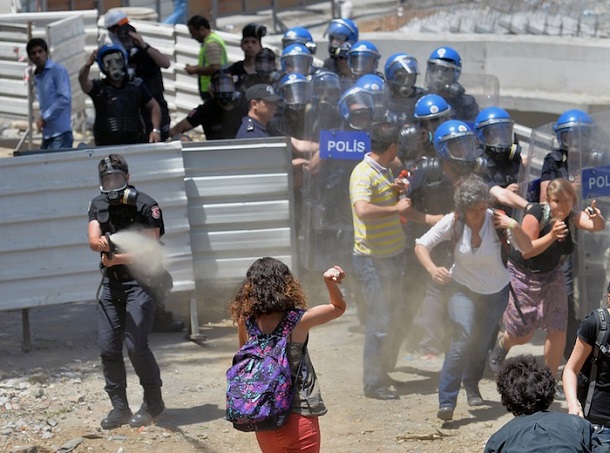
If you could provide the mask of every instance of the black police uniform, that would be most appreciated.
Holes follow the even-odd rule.
[[[147,108],[146,104],[154,97],[140,78],[136,78],[130,82],[125,76],[122,83],[118,88],[104,80],[92,80],[93,86],[89,94],[95,106],[96,116],[93,128],[95,145],[100,146],[144,143],[148,142],[148,138],[145,134],[145,126],[141,111]]]
[[[422,236],[430,226],[410,222],[406,228],[407,242],[407,278],[405,287],[410,288],[413,298],[421,305],[412,307],[410,315],[414,317],[413,321],[415,325],[424,331],[419,333],[415,328],[408,342],[418,342],[422,353],[441,354],[445,348],[446,334],[448,327],[446,308],[447,298],[447,287],[434,282],[417,259],[414,252],[415,239]],[[419,211],[434,215],[441,214],[446,214],[454,210],[453,196],[454,192],[454,184],[443,175],[439,162],[435,161],[438,165],[429,165],[432,159],[421,159],[413,170],[416,175],[413,190],[409,196],[412,202],[412,206]],[[437,265],[449,268],[453,262],[453,245],[450,240],[434,248],[431,252],[432,258]]]
[[[135,76],[142,79],[142,80],[160,106],[161,114],[161,141],[166,141],[169,135],[170,123],[170,117],[169,108],[164,96],[164,87],[161,69],[148,53],[148,50],[140,49],[129,57],[129,66],[135,70]],[[147,137],[153,129],[152,121],[150,111],[145,108],[141,111],[145,125],[145,136]]]
[[[242,118],[248,113],[248,104],[243,101],[238,101],[236,105],[230,110],[223,109],[213,97],[210,101],[200,105],[191,111],[186,118],[187,122],[194,128],[201,125],[205,134],[207,140],[234,139],[242,123]]]
[[[253,118],[249,116],[245,116],[242,120],[241,125],[235,137],[236,139],[243,138],[252,138],[269,137],[270,135],[265,126],[261,123]]]
[[[126,386],[126,370],[123,355],[123,341],[126,344],[130,360],[144,389],[144,401],[150,403],[161,399],[160,390],[162,384],[159,367],[148,344],[148,335],[151,331],[153,323],[154,305],[151,289],[143,285],[126,265],[118,265],[103,269],[105,273],[102,283],[102,290],[98,308],[98,338],[104,375],[106,383],[105,390],[109,395],[114,407],[116,403],[126,402],[125,392]],[[161,210],[154,199],[139,191],[135,205],[110,203],[107,194],[102,194],[91,201],[88,214],[89,221],[98,220],[102,233],[113,233],[130,228],[159,228],[161,236],[164,232],[164,225]]]

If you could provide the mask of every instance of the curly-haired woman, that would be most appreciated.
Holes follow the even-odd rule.
[[[254,322],[263,333],[271,334],[287,315],[294,310],[306,310],[290,334],[288,352],[289,361],[297,390],[294,394],[290,415],[284,425],[274,430],[266,431],[257,431],[256,435],[259,446],[264,453],[295,451],[315,453],[320,451],[320,442],[321,438],[318,417],[328,412],[322,400],[317,378],[310,359],[306,344],[310,329],[328,322],[341,316],[346,311],[346,304],[338,285],[345,277],[344,271],[338,266],[328,269],[323,275],[330,299],[330,303],[308,308],[305,292],[286,264],[274,258],[264,257],[255,261],[247,271],[246,277],[230,307],[231,318],[238,327],[239,347],[247,341],[249,336],[246,326],[247,321]],[[302,356],[304,361],[303,369],[308,372],[297,376]]]

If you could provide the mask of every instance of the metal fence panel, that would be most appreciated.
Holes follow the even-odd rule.
[[[294,227],[291,156],[285,138],[265,138],[267,139],[219,141],[185,144],[183,152],[184,158],[189,221],[191,226],[191,244],[198,293],[209,294],[228,284],[235,284],[243,279],[246,271],[255,259],[265,256],[273,256],[283,260],[289,266],[297,264]]]
[[[0,228],[0,291],[3,295],[0,310],[4,310],[94,300],[96,289],[101,277],[96,256],[88,249],[86,216],[89,201],[98,194],[97,163],[110,152],[119,152],[125,156],[130,168],[131,180],[136,187],[156,199],[163,210],[166,232],[164,237],[167,267],[174,279],[174,291],[193,291],[194,283],[182,155],[180,142],[137,145],[122,147],[68,150],[63,152],[24,155],[8,159],[0,159]]]

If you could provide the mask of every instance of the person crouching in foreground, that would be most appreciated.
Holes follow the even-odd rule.
[[[531,355],[521,355],[506,360],[497,377],[497,389],[501,396],[501,402],[515,417],[492,436],[486,444],[484,453],[537,452],[600,452],[605,451],[592,425],[584,419],[575,415],[557,412],[549,412],[548,409],[553,401],[556,389],[556,383],[552,372],[545,364],[538,361]]]

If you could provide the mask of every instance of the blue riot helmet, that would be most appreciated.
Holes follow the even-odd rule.
[[[388,84],[392,92],[404,97],[411,95],[414,91],[416,80],[419,73],[417,61],[415,58],[403,52],[399,52],[391,55],[386,61],[384,72]]]
[[[343,43],[348,42],[353,44],[359,40],[359,33],[358,28],[354,22],[349,19],[338,18],[331,20],[324,34],[329,36],[329,54],[331,57],[335,55],[336,51]]]
[[[304,110],[306,106],[310,101],[311,97],[311,88],[309,80],[301,74],[297,73],[293,73],[284,75],[279,83],[279,92],[283,98],[285,104],[292,110]]]
[[[565,111],[560,115],[553,128],[561,149],[568,151],[572,149],[586,150],[591,147],[591,141],[594,124],[592,118],[586,112],[576,109]]]
[[[487,107],[480,112],[475,119],[474,128],[479,142],[489,156],[499,160],[507,159],[516,161],[520,160],[520,147],[514,143],[514,135],[513,130],[514,122],[508,113],[503,109],[499,107]]]
[[[308,75],[310,74],[313,61],[313,56],[309,50],[303,44],[293,44],[283,49],[280,59],[282,71],[287,74],[296,73]]]
[[[445,89],[454,83],[458,81],[461,73],[462,64],[460,55],[457,51],[450,47],[441,47],[434,50],[427,61],[426,82],[426,87],[432,90],[439,89]]]
[[[439,158],[445,161],[450,161],[452,160],[466,162],[475,162],[479,155],[476,137],[474,133],[466,123],[456,120],[450,120],[441,124],[434,133],[434,146]]]
[[[293,44],[301,44],[306,46],[309,51],[313,54],[315,54],[317,47],[310,32],[306,28],[302,27],[294,27],[287,30],[283,36],[282,41],[282,47],[285,48]]]
[[[416,102],[414,110],[414,116],[421,126],[431,134],[434,134],[438,126],[444,122],[450,119],[452,115],[452,111],[448,103],[441,96],[434,94],[428,94],[423,96]]]
[[[350,127],[356,130],[364,130],[369,129],[373,122],[374,100],[370,92],[360,87],[352,87],[345,91],[341,97],[339,103],[340,114]]]
[[[326,108],[336,108],[341,95],[341,83],[339,75],[329,70],[319,70],[313,75],[311,80],[312,96],[312,104]]]
[[[378,62],[380,57],[380,53],[375,45],[369,41],[357,41],[347,53],[347,62],[353,75],[357,77],[367,74],[373,74],[377,68]]]
[[[127,72],[128,64],[128,57],[124,49],[117,45],[111,44],[107,44],[100,47],[97,54],[97,62],[99,67],[103,74],[113,80],[118,81],[122,80]]]
[[[384,119],[386,110],[385,105],[385,81],[379,76],[375,74],[367,74],[362,76],[355,82],[354,86],[362,88],[371,93],[374,100],[374,110],[373,115],[375,121],[381,121]]]

